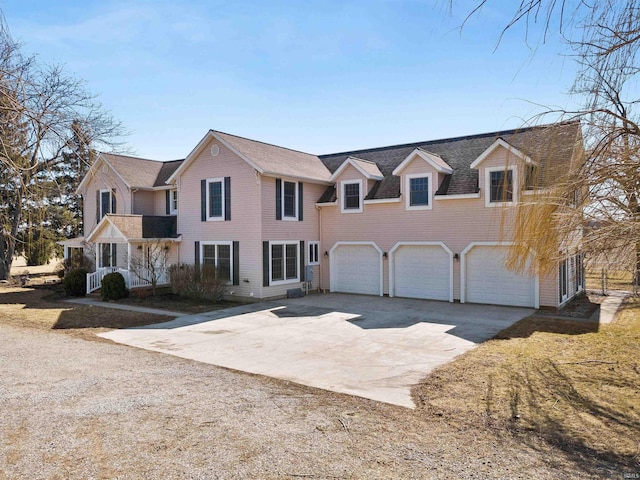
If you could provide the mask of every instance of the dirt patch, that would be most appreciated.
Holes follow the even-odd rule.
[[[553,317],[560,317],[576,319],[588,319],[599,309],[599,305],[604,301],[606,297],[593,293],[588,295],[586,294],[582,294],[574,298],[561,309],[553,308],[542,308],[537,311],[535,315]]]
[[[127,298],[117,300],[116,303],[126,305],[130,305],[148,308],[153,308],[189,314],[197,314],[241,305],[241,303],[225,301],[215,303],[201,300],[194,300],[182,297],[172,293],[164,293],[159,295],[137,296],[131,296]]]

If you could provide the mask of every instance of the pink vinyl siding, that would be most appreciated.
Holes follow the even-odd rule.
[[[305,251],[301,253],[304,257],[306,266],[307,262],[307,252],[309,241],[320,241],[318,215],[315,204],[328,185],[321,185],[303,181],[303,221],[287,220],[276,220],[276,178],[261,176],[262,232],[262,241],[305,241]],[[294,288],[301,286],[301,282],[264,287],[264,297],[272,297],[285,295],[287,289]],[[319,267],[315,265],[312,286],[313,290],[319,286]],[[296,180],[283,177],[283,181],[294,181]]]
[[[144,191],[140,190],[133,193],[133,212],[131,213],[146,215],[156,215],[155,211],[154,198],[155,192],[151,191]]]
[[[330,249],[337,241],[373,241],[386,253],[398,242],[442,242],[455,253],[461,253],[471,242],[509,242],[512,237],[509,226],[512,222],[513,209],[485,207],[483,181],[485,161],[487,166],[504,164],[506,150],[498,149],[483,162],[480,172],[481,197],[475,198],[448,200],[435,200],[432,194],[438,189],[434,181],[431,194],[432,209],[406,211],[404,199],[405,176],[411,174],[432,173],[435,181],[437,176],[433,167],[421,160],[412,162],[402,173],[401,183],[403,191],[402,202],[364,205],[363,214],[341,214],[339,206],[321,207],[322,227],[321,248],[323,252]],[[552,278],[542,277],[540,281],[540,304],[545,305],[557,305],[557,281],[553,282]],[[460,260],[454,260],[453,271],[454,299],[460,299]],[[329,288],[330,268],[328,259],[322,257],[322,288]],[[388,257],[383,260],[384,294],[389,293],[389,262]],[[340,180],[357,178],[355,169],[347,168],[337,181],[338,188]]]
[[[84,236],[87,237],[97,224],[96,199],[96,191],[104,189],[116,189],[116,213],[121,214],[130,214],[132,206],[130,190],[117,174],[111,168],[100,162],[94,170],[95,174],[86,185],[85,189],[82,193],[83,201]]]
[[[154,215],[163,216],[167,215],[166,210],[166,190],[158,190],[153,192],[154,194]],[[199,203],[195,207],[199,207]],[[179,197],[177,201],[180,201]]]
[[[180,262],[193,264],[195,260],[195,241],[239,241],[240,254],[239,285],[229,287],[229,292],[236,296],[262,298],[262,245],[259,233],[261,229],[261,208],[260,181],[254,169],[222,144],[218,143],[220,151],[216,158],[209,153],[214,142],[212,139],[179,178],[179,210],[177,230],[182,236],[182,242],[180,246]],[[201,221],[201,188],[200,183],[202,179],[231,177],[231,221]]]

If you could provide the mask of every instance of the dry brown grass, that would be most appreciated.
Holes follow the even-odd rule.
[[[633,277],[631,273],[626,271],[621,271],[611,270],[606,272],[605,290],[614,290],[633,291]],[[585,272],[586,280],[586,288],[589,290],[598,291],[602,291],[602,270],[588,270]]]
[[[95,333],[101,332],[116,328],[126,328],[152,324],[167,321],[170,317],[96,307],[72,304],[61,302],[55,290],[36,285],[31,287],[24,288],[11,286],[0,286],[0,322],[14,326],[33,328],[44,330],[62,330],[73,335],[91,339],[96,339]]]
[[[611,461],[637,469],[640,458],[640,446],[638,435],[640,428],[640,359],[637,354],[640,343],[640,301],[636,299],[629,302],[616,323],[597,327],[587,322],[534,318],[524,319],[502,333],[497,337],[438,370],[414,390],[414,398],[426,414],[443,417],[456,424],[477,426],[481,424],[493,429],[511,433],[527,441],[533,439],[532,434],[586,461]]]
[[[197,314],[240,305],[240,303],[224,301],[216,303],[203,300],[193,300],[169,293],[154,296],[150,295],[146,296],[137,296],[133,295],[124,299],[119,299],[116,303],[127,305],[131,305],[149,308],[153,308],[189,314]]]

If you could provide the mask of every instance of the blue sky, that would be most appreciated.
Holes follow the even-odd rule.
[[[37,53],[42,62],[64,64],[67,71],[87,82],[87,86],[132,134],[125,139],[133,153],[148,158],[165,160],[185,157],[210,128],[317,154],[396,144],[514,128],[541,109],[534,104],[567,106],[578,100],[566,96],[577,68],[555,34],[542,43],[538,31],[530,32],[528,45],[523,24],[508,33],[494,52],[501,28],[512,18],[513,1],[493,0],[460,31],[459,26],[476,1],[458,0],[450,12],[448,0],[284,1],[116,1],[112,0],[54,1],[4,0],[0,4],[13,36],[24,43],[25,52]]]

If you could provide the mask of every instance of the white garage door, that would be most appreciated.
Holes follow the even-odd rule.
[[[380,254],[376,248],[371,245],[339,245],[332,251],[331,268],[331,290],[337,292],[380,295],[381,289],[380,258]]]
[[[394,295],[401,297],[441,300],[450,301],[450,256],[441,246],[405,245],[399,247],[393,252],[394,274]]]
[[[505,268],[505,260],[508,247],[475,246],[466,255],[466,302],[502,305],[535,307],[535,279],[527,275],[518,274]]]

